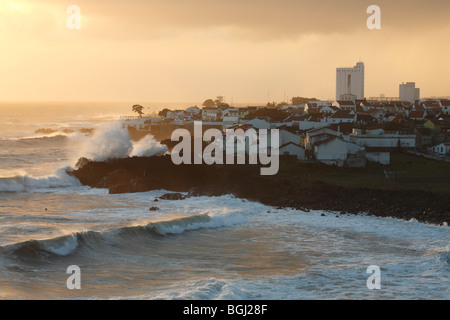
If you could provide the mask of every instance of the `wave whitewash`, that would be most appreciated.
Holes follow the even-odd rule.
[[[143,300],[171,300],[173,304],[149,304],[180,319],[186,306],[222,306],[227,310],[227,305],[268,305],[268,317],[283,311],[278,306],[291,310],[300,306],[296,303],[279,304],[273,300],[372,299],[448,299],[449,243],[448,227],[387,218],[275,207],[226,195],[214,197],[200,196],[177,200],[160,199],[170,191],[160,190],[130,194],[109,194],[107,190],[87,188],[65,173],[65,168],[74,164],[70,156],[77,148],[80,135],[64,133],[69,118],[52,119],[57,135],[18,131],[1,140],[0,163],[0,299]],[[66,285],[68,266],[79,266],[81,273],[81,290],[69,290]],[[367,268],[373,265],[379,266],[381,273],[381,290],[369,290]],[[106,120],[82,118],[76,127],[99,127]],[[36,128],[45,128],[47,123],[35,122]],[[185,302],[192,300],[205,302],[200,304]],[[223,315],[217,310],[215,318]]]

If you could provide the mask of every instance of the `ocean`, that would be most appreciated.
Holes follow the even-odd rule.
[[[158,142],[149,139],[140,143],[132,143],[117,123],[120,115],[131,115],[131,105],[120,104],[2,103],[0,107],[0,299],[123,299],[268,300],[377,299],[449,299],[450,249],[450,232],[448,227],[389,218],[276,208],[226,195],[219,197],[194,197],[176,201],[157,199],[170,191],[158,190],[143,193],[110,195],[107,190],[84,187],[66,172],[82,156],[98,159],[131,155],[159,154],[165,151]],[[79,266],[81,289],[70,290],[67,285],[69,266]],[[373,274],[367,271],[370,266],[379,266],[379,289],[369,289],[368,280]],[[97,128],[97,133],[89,134],[81,129]],[[159,207],[158,211],[149,211],[150,207]]]

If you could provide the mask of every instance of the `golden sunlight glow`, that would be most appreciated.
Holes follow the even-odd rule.
[[[14,0],[0,0],[0,12],[7,12],[14,13],[18,11],[30,13],[30,3],[26,1]]]
[[[349,7],[330,0],[323,0],[329,10],[325,11],[313,1],[261,0],[246,4],[241,1],[175,0],[170,2],[153,0],[107,1],[74,0],[81,10],[81,28],[73,30],[67,28],[69,2],[53,0],[0,0],[0,75],[0,100],[79,101],[203,101],[205,97],[218,95],[233,96],[235,102],[266,102],[269,90],[272,101],[281,101],[284,97],[303,96],[329,99],[335,96],[335,71],[338,66],[353,66],[360,58],[366,65],[366,93],[368,97],[398,95],[398,84],[409,81],[416,82],[424,96],[449,96],[448,86],[443,80],[450,71],[447,55],[450,47],[446,39],[450,30],[450,22],[444,18],[445,8],[437,12],[422,4],[408,1],[408,11],[399,6],[407,0],[395,2],[382,1],[382,30],[371,31],[366,28],[367,6],[360,1]],[[428,23],[419,25],[404,23],[420,19]],[[429,50],[429,43],[433,44],[433,50]],[[342,19],[346,15],[354,18]]]

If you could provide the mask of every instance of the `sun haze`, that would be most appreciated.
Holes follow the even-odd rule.
[[[366,96],[398,96],[398,84],[412,80],[421,88],[423,97],[450,96],[450,88],[444,80],[450,72],[448,35],[450,31],[450,3],[446,0],[414,1],[349,1],[318,0],[314,1],[270,0],[223,1],[213,0],[133,0],[129,1],[109,0],[78,0],[74,1],[48,0],[33,1],[19,0],[0,0],[0,101],[202,101],[206,98],[222,95],[237,102],[252,102],[281,101],[287,96],[305,96],[329,99],[335,96],[336,67],[351,67],[359,60],[364,61],[366,68]],[[381,30],[369,30],[365,24],[369,16],[366,8],[375,3],[381,8]],[[71,4],[80,8],[80,29],[69,29],[66,24],[71,15],[67,10]]]

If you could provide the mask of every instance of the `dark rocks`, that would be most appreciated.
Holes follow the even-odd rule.
[[[383,217],[393,217],[408,220],[414,219],[435,224],[450,223],[450,192],[441,194],[424,191],[403,189],[397,185],[395,190],[372,189],[359,187],[355,188],[336,186],[317,181],[302,181],[301,172],[307,175],[309,170],[322,170],[317,165],[297,164],[296,170],[300,172],[297,176],[280,164],[280,171],[284,170],[282,179],[276,176],[261,176],[258,166],[241,165],[237,166],[215,165],[183,165],[177,166],[172,163],[170,156],[160,157],[117,159],[104,162],[83,161],[82,165],[76,170],[68,173],[78,178],[83,185],[99,188],[108,188],[113,193],[144,192],[154,190],[167,190],[175,192],[160,197],[161,200],[181,200],[187,197],[179,192],[188,192],[188,197],[207,196],[219,196],[232,193],[235,197],[258,202],[280,209],[289,207],[304,210],[319,210],[344,214],[366,214]]]
[[[119,185],[114,185],[110,187],[109,188],[109,193],[112,194],[119,194],[130,193],[130,189],[129,186],[122,184],[117,184]]]
[[[75,165],[75,168],[79,169],[82,168],[89,163],[89,160],[87,158],[83,157],[79,159]]]
[[[161,200],[182,200],[187,199],[185,198],[187,197],[180,193],[169,193],[160,197]]]
[[[152,207],[148,209],[150,210],[148,211],[156,211],[161,210],[157,207]]]

